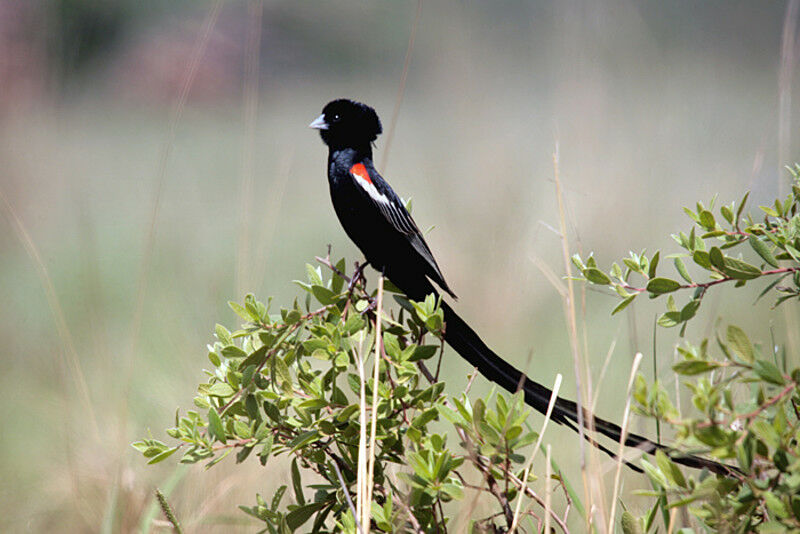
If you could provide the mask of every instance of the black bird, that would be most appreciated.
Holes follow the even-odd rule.
[[[326,104],[322,114],[308,126],[319,130],[323,141],[329,147],[328,176],[332,203],[345,232],[361,251],[370,265],[382,273],[411,299],[420,301],[430,294],[439,295],[433,283],[455,298],[423,236],[399,197],[377,171],[372,160],[372,144],[383,129],[375,110],[364,104],[346,99],[339,99]],[[444,313],[445,329],[444,337],[448,344],[483,375],[511,393],[523,390],[526,403],[542,414],[546,413],[552,393],[550,389],[532,380],[495,353],[483,342],[474,330],[443,301],[441,305]],[[627,446],[639,448],[650,454],[660,449],[670,454],[676,462],[695,468],[706,468],[718,474],[731,474],[733,468],[697,456],[681,455],[672,449],[630,432],[624,441]],[[577,432],[578,408],[575,402],[558,397],[550,419]],[[584,410],[582,420],[585,428],[596,431],[616,441],[620,440],[622,429],[616,424],[596,417],[592,418]],[[613,457],[614,453],[585,434],[589,442]]]

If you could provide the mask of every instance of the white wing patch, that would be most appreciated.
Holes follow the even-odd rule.
[[[366,169],[363,164],[357,164],[350,168],[350,173],[355,179],[357,184],[362,187],[373,200],[381,204],[388,206],[390,205],[389,199],[383,194],[378,191],[370,179]]]

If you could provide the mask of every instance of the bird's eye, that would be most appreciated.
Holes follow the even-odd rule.
[[[333,115],[332,120],[334,122],[338,122],[340,120],[340,116],[338,113]]]

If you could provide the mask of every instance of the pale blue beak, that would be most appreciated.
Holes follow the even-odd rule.
[[[322,114],[311,123],[309,124],[309,128],[323,130],[327,130],[329,126],[325,120],[324,114]]]

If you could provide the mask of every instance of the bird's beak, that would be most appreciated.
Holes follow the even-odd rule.
[[[309,128],[323,130],[328,130],[328,124],[326,123],[324,114],[316,118],[313,122],[309,124]]]

